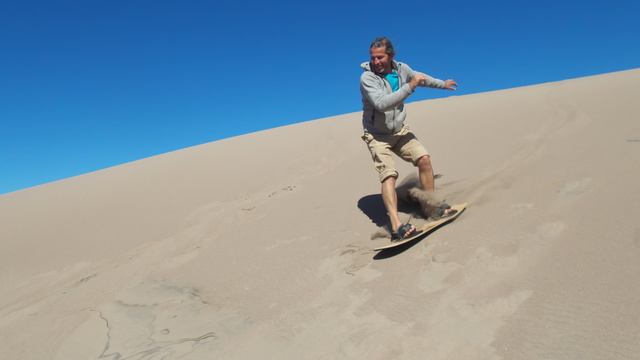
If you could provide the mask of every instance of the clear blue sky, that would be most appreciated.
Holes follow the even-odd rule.
[[[422,89],[408,99],[413,101],[511,88],[636,68],[640,67],[640,2],[627,0],[485,1],[470,0],[364,1],[334,0],[315,1],[93,0],[4,0],[0,5],[0,194],[13,191],[208,142],[270,128],[362,110],[358,84],[361,62],[368,61],[368,46],[376,36],[387,36],[393,41],[397,52],[396,59],[437,78],[458,80],[458,92]]]

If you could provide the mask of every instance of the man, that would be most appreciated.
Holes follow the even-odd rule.
[[[360,65],[365,71],[361,76],[360,83],[363,105],[363,123],[364,131],[363,140],[367,143],[382,185],[382,198],[391,221],[392,241],[398,241],[413,234],[416,228],[409,224],[402,224],[397,213],[398,197],[396,191],[396,182],[398,175],[392,155],[394,153],[405,161],[411,161],[418,169],[419,178],[422,189],[429,193],[434,193],[434,176],[429,154],[404,123],[406,116],[404,102],[415,90],[418,86],[452,90],[456,90],[457,84],[454,80],[441,81],[419,72],[415,72],[407,65],[394,60],[395,52],[391,41],[385,37],[375,38],[370,47],[370,61]],[[455,212],[445,205],[436,210],[439,216],[451,215]]]

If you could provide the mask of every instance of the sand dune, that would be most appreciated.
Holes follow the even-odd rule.
[[[374,235],[385,232],[386,216],[379,194],[379,183],[361,136],[360,113],[338,116],[223,140],[0,196],[0,359],[546,359],[640,359],[640,204],[640,69],[540,85],[408,104],[409,124],[430,151],[436,172],[445,175],[436,182],[438,193],[452,203],[469,202],[469,207],[456,221],[397,251],[381,253],[370,250],[388,240]],[[404,205],[402,217],[417,224],[425,222]],[[400,165],[401,179],[411,181],[414,169]]]

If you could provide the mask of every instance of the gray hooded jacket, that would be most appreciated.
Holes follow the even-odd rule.
[[[360,81],[360,88],[362,96],[363,108],[363,126],[365,131],[373,135],[392,135],[399,132],[403,128],[406,115],[405,107],[403,102],[414,92],[409,83],[416,73],[407,65],[393,60],[392,66],[396,71],[398,75],[399,89],[394,92],[384,74],[376,73],[370,62],[361,63],[361,67],[365,70],[361,76]],[[425,74],[429,80],[424,84],[420,86],[444,89],[446,85],[444,81],[433,78]]]

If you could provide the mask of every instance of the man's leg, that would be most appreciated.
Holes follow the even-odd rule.
[[[434,176],[433,169],[431,164],[429,155],[424,155],[426,156],[421,157],[416,164],[418,168],[419,174],[419,178],[422,188],[429,193],[433,193],[435,188],[434,183]]]
[[[384,204],[391,222],[391,231],[395,232],[403,225],[399,218],[398,209],[398,199],[396,189],[396,180],[398,175],[392,155],[392,143],[394,144],[398,141],[392,136],[381,137],[381,139],[377,139],[366,132],[362,138],[367,144],[374,161],[375,167],[379,174],[381,181],[381,191]],[[405,237],[415,232],[415,227],[411,226],[410,230],[405,233]]]
[[[434,178],[434,174],[429,155],[427,155],[420,158],[416,164],[418,168],[419,172],[419,177],[422,188],[429,193],[432,194],[435,192]],[[443,215],[446,215],[453,211],[453,209],[446,209]]]
[[[392,176],[388,176],[382,183],[382,198],[391,222],[392,232],[397,231],[400,226],[403,225],[399,218],[398,209],[398,202],[396,190],[396,178]],[[412,226],[411,230],[408,231],[405,235],[405,237],[411,235],[416,229]]]
[[[430,193],[434,193],[434,174],[430,160],[430,155],[413,133],[411,133],[406,126],[403,130],[404,133],[400,141],[398,141],[394,149],[397,155],[406,161],[410,161],[418,168],[419,174],[419,178],[422,189]]]

